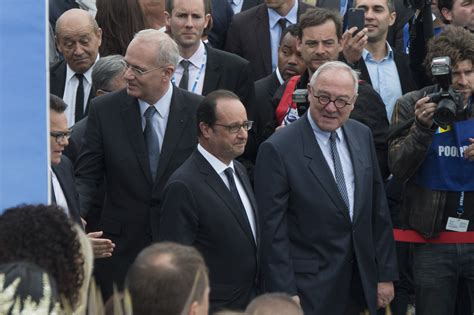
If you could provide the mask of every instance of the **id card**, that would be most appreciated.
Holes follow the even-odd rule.
[[[449,217],[447,222],[446,229],[447,230],[459,232],[466,232],[468,228],[469,222],[469,220],[462,219],[451,217]]]

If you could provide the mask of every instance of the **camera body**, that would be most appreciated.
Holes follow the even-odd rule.
[[[427,95],[430,97],[430,101],[437,104],[437,106],[433,118],[434,123],[444,129],[454,121],[458,113],[463,111],[462,95],[449,86],[452,84],[451,67],[451,61],[449,57],[445,56],[433,58],[431,65],[431,72],[434,78],[441,88],[438,92]]]
[[[297,109],[299,117],[301,117],[305,114],[309,107],[308,96],[308,90],[306,89],[297,89],[292,93],[292,98],[293,102],[297,105]]]

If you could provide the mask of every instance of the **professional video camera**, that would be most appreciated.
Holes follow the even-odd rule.
[[[451,61],[449,57],[444,56],[433,58],[431,65],[431,72],[434,78],[440,87],[438,92],[428,95],[431,102],[437,103],[437,105],[433,118],[434,123],[444,129],[454,121],[457,114],[463,111],[462,95],[449,86],[452,84],[451,67]]]

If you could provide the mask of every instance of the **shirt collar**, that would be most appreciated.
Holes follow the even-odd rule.
[[[66,82],[68,82],[75,76],[76,72],[73,71],[67,63],[66,64]],[[84,77],[89,84],[92,84],[92,74],[93,66],[96,64],[94,63],[84,74],[83,72]],[[98,59],[99,61],[99,56],[98,54],[95,62],[97,62]]]
[[[235,6],[239,6],[240,4],[243,0],[231,0],[230,3]]]
[[[393,60],[394,56],[393,50],[392,49],[388,42],[386,42],[387,51],[387,55],[381,60]],[[364,47],[362,54],[363,60],[366,61],[374,61],[372,53],[370,52],[365,48]]]
[[[227,165],[221,161],[211,153],[207,151],[204,147],[202,147],[199,143],[197,147],[198,150],[211,165],[216,172],[219,175],[224,172],[227,168],[231,167],[234,171],[235,174],[235,171],[233,161],[232,161]]]
[[[316,123],[313,119],[309,111],[308,111],[307,115],[306,115],[316,137],[318,141],[318,143],[322,143],[325,147],[327,145],[331,134],[331,132],[324,131],[319,128]],[[339,141],[343,141],[343,133],[341,128],[340,127],[335,130],[335,131],[338,137],[337,137]]]
[[[193,66],[199,69],[201,67],[201,63],[205,62],[206,52],[206,50],[203,42],[201,40],[198,48],[194,54],[187,60],[190,61]],[[185,59],[180,56],[179,59],[179,63]]]
[[[267,9],[269,17],[270,28],[274,28],[277,25],[280,18],[286,18],[290,24],[296,24],[297,22],[298,1],[299,0],[295,0],[295,3],[286,16],[280,16],[275,10],[268,8]]]
[[[154,106],[156,109],[158,113],[161,118],[167,118],[169,114],[170,110],[171,101],[173,93],[173,84],[170,83],[167,92],[154,104],[149,104],[143,100],[142,99],[138,99],[139,105],[140,107],[141,117],[143,117],[145,112],[149,106]]]
[[[285,82],[280,72],[278,66],[275,71],[277,77],[280,84],[281,85]]]

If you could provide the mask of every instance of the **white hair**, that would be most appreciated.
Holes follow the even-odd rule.
[[[157,46],[157,65],[172,65],[175,67],[177,66],[179,58],[179,51],[176,42],[172,39],[165,33],[155,29],[146,29],[136,33],[133,40],[137,40],[145,42],[151,43]]]
[[[357,94],[358,90],[358,79],[359,81],[358,75],[355,71],[346,64],[342,62],[338,61],[331,61],[326,63],[325,63],[318,68],[311,78],[310,83],[311,86],[314,86],[319,76],[324,72],[336,69],[339,69],[347,71],[351,76],[353,78],[354,86],[354,94]]]

